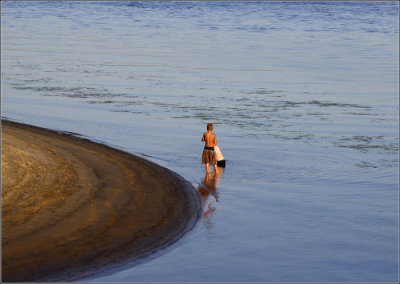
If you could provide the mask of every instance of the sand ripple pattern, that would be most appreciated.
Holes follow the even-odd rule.
[[[38,128],[4,121],[2,127],[2,267],[3,281],[69,281],[101,272],[105,272],[120,268],[126,260],[137,260],[173,243],[193,226],[199,215],[199,200],[191,185],[172,172],[147,161],[118,150],[64,133],[59,133]]]

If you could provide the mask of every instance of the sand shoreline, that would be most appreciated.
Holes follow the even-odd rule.
[[[113,148],[65,133],[8,121],[2,121],[2,280],[7,282],[46,281],[71,281],[120,268],[127,261],[134,262],[174,243],[193,227],[201,213],[199,197],[190,183],[171,171],[141,158]]]

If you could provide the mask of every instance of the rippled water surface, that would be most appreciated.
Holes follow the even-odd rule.
[[[245,282],[336,282],[396,282],[398,278],[398,69],[399,7],[397,2],[87,2],[5,2],[1,1],[1,65],[2,117],[40,126],[74,132],[145,157],[173,170],[192,182],[202,199],[205,213],[195,229],[171,248],[139,265],[128,263],[122,270],[93,277],[84,281],[107,282],[177,282],[181,281],[208,282],[238,281]],[[206,176],[200,157],[202,150],[201,136],[208,121],[214,122],[219,144],[228,165],[220,177]]]

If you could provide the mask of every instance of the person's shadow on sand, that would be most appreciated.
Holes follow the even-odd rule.
[[[198,187],[198,191],[200,195],[201,203],[202,208],[204,212],[203,217],[205,217],[209,214],[213,212],[217,209],[214,205],[215,202],[219,202],[219,193],[217,190],[217,186],[220,178],[223,172],[224,171],[220,169],[220,170],[219,174],[206,173],[205,177],[201,180],[201,182]],[[215,201],[214,200],[208,200],[209,196],[215,197]],[[206,206],[207,204],[207,208],[206,210]]]

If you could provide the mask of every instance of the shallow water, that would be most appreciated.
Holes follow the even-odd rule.
[[[336,282],[396,282],[398,278],[398,51],[398,27],[399,7],[397,2],[247,2],[17,2],[2,2],[2,64],[2,116],[13,120],[77,133],[145,157],[171,169],[189,180],[202,195],[205,216],[200,220],[195,229],[171,248],[136,266],[128,262],[122,271],[85,280],[97,282],[221,282],[225,281],[258,282]],[[217,179],[205,177],[205,170],[200,163],[202,148],[201,137],[208,121],[214,122],[219,144],[228,166]]]

